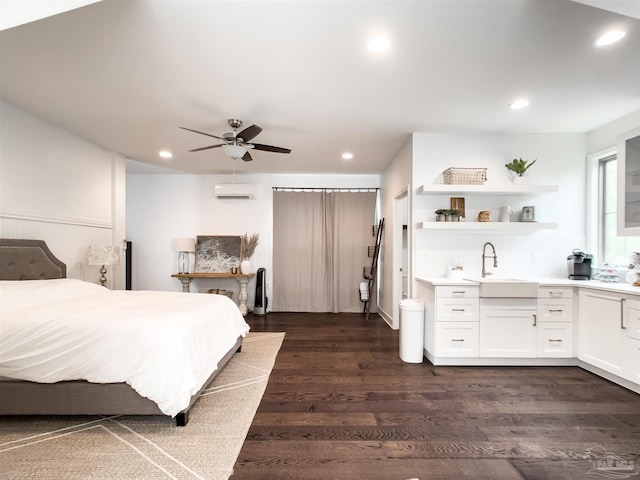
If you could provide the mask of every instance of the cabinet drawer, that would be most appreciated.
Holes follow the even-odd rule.
[[[630,308],[627,311],[627,325],[626,325],[629,337],[635,339],[640,340],[640,309]]]
[[[540,298],[537,303],[538,317],[539,321],[551,321],[570,322],[574,320],[573,313],[573,300],[568,298],[568,300],[548,298]]]
[[[537,325],[537,357],[569,358],[574,356],[573,335],[573,322],[539,322]]]
[[[436,286],[436,296],[439,298],[479,298],[479,288],[475,285],[458,285],[456,286]]]
[[[464,321],[479,321],[479,303],[478,299],[470,298],[438,298],[436,301],[436,322],[451,321],[457,322]]]
[[[441,322],[436,325],[436,356],[441,357],[478,357],[479,353],[479,324],[476,322]]]
[[[560,299],[573,299],[573,287],[539,287],[538,296],[539,298]]]

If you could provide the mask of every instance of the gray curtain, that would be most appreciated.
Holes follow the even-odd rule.
[[[361,312],[363,307],[359,295],[359,285],[362,280],[363,267],[372,265],[367,253],[367,247],[375,244],[375,238],[372,234],[372,227],[375,223],[376,192],[338,192],[334,191],[294,192],[274,191],[273,298],[270,302],[274,311],[317,312]]]

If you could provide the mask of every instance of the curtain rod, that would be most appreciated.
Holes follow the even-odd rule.
[[[273,187],[273,191],[288,192],[329,192],[327,193],[336,192],[375,192],[379,191],[379,188],[351,188],[321,187]]]

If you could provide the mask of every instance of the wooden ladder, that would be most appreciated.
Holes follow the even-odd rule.
[[[367,267],[363,267],[363,278],[368,281],[367,289],[368,293],[367,299],[364,302],[363,313],[366,313],[366,320],[368,320],[371,306],[371,296],[376,283],[378,261],[384,226],[384,218],[382,218],[377,225],[372,227],[373,234],[376,238],[374,247],[368,246],[368,256],[372,258],[372,263],[369,272],[367,272]]]

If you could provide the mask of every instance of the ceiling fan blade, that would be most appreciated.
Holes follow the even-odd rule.
[[[211,137],[221,140],[225,140],[224,138],[211,134],[203,132],[184,127],[180,127],[178,128],[182,129],[196,133]]]
[[[251,161],[253,160],[248,150],[244,155],[243,154],[242,160],[246,162]]]
[[[211,149],[223,146],[224,144],[215,144],[217,145],[213,145],[199,148],[195,149],[189,150],[189,152],[196,152]]]
[[[253,146],[255,150],[270,151],[268,152],[282,153],[289,154],[291,151],[291,149],[280,147],[268,145],[252,143]]]
[[[241,138],[246,142],[250,141],[252,139],[262,132],[262,128],[254,124],[238,133],[237,137]]]

